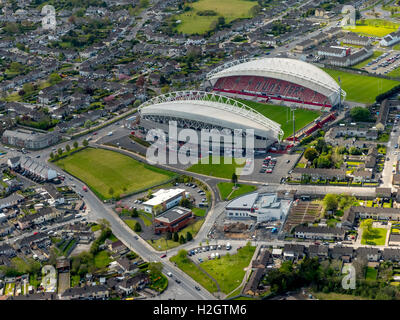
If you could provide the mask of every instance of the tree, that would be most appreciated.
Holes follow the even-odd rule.
[[[77,149],[79,144],[76,140],[73,144],[73,146],[76,150]]]
[[[185,237],[182,235],[179,237],[179,242],[180,244],[184,244],[186,241]]]
[[[323,201],[325,206],[325,210],[328,211],[336,211],[338,207],[338,203],[337,196],[334,194],[328,194],[324,197]]]
[[[349,153],[352,155],[361,155],[362,153],[361,149],[360,149],[356,147],[352,147],[349,149]]]
[[[23,86],[23,90],[25,93],[25,94],[29,95],[33,93],[34,89],[34,87],[32,83],[25,83]]]
[[[318,157],[316,167],[319,168],[330,168],[332,166],[332,162],[331,155],[329,154],[327,155],[321,155]]]
[[[312,161],[318,157],[318,153],[316,149],[309,147],[311,148],[307,148],[304,154],[304,156],[307,160],[312,162]]]
[[[192,202],[188,199],[186,198],[182,198],[179,204],[179,205],[186,208],[191,209],[193,206]]]
[[[141,103],[141,101],[137,99],[137,100],[134,101],[133,105],[136,109]]]
[[[370,110],[364,107],[355,107],[350,110],[350,115],[352,119],[352,120],[357,121],[366,122],[371,121],[371,115]]]
[[[141,226],[139,222],[136,222],[134,226],[134,231],[137,232],[141,232],[142,230]]]
[[[82,143],[84,147],[87,147],[89,143],[87,139],[85,139]]]
[[[237,182],[238,180],[238,178],[235,172],[234,174],[233,172],[231,180],[235,187],[236,187]]]
[[[71,149],[68,143],[66,146],[66,150],[68,153]]]
[[[174,232],[173,236],[173,240],[174,242],[178,242],[179,240],[179,236],[177,232]]]
[[[189,241],[191,241],[193,238],[192,234],[189,232],[187,232],[186,236],[186,240]]]
[[[50,154],[50,159],[54,159],[54,155],[52,151]]]
[[[57,151],[60,156],[62,155],[63,151],[60,147],[58,150],[59,151]]]
[[[92,126],[92,121],[88,119],[88,120],[85,121],[84,126],[87,130],[88,129]]]
[[[138,217],[138,212],[137,208],[133,208],[131,215],[133,217]]]
[[[161,262],[150,262],[148,268],[148,269],[150,272],[150,274],[156,277],[161,276],[162,270],[163,270],[163,266]]]
[[[62,80],[61,76],[56,73],[52,73],[49,77],[48,82],[49,80],[49,83],[53,85],[61,81]]]
[[[328,151],[328,147],[324,139],[323,138],[319,138],[317,141],[317,143],[315,147],[315,148],[318,152],[318,153],[322,154],[320,153],[326,152]]]

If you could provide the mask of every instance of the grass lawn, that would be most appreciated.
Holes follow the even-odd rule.
[[[289,107],[271,104],[265,104],[247,100],[237,99],[265,116],[281,125],[281,129],[284,131],[283,140],[293,134],[293,122],[291,121],[287,122],[287,111]],[[313,121],[321,115],[318,111],[302,109],[297,109],[295,112],[295,127],[296,131],[304,127],[308,124]]]
[[[398,81],[378,78],[359,74],[355,74],[341,71],[324,68],[323,70],[331,76],[337,81],[339,75],[341,79],[342,89],[347,92],[346,100],[363,103],[371,103],[375,102],[376,96],[380,94],[389,90],[400,83]]]
[[[255,251],[255,247],[246,245],[241,249],[239,249],[237,253],[232,255],[230,254],[223,255],[220,259],[208,260],[201,263],[200,266],[206,271],[217,281],[221,288],[221,291],[227,294],[231,292],[240,285],[242,281],[245,274],[244,268],[248,267],[248,266]]]
[[[162,292],[167,288],[168,284],[168,280],[166,276],[162,274],[157,278],[155,278],[151,277],[151,282],[149,286],[150,288],[159,292]]]
[[[143,213],[139,213],[139,216],[145,225],[146,226],[150,226],[152,225],[152,221],[145,215]]]
[[[150,240],[146,241],[154,248],[159,251],[163,251],[177,247],[181,244],[172,240],[167,240],[167,243],[164,237],[157,240],[153,240],[153,244]],[[191,233],[193,238],[196,236],[201,227],[204,222],[204,219],[199,219],[178,232],[179,237],[182,235],[186,238],[187,231]]]
[[[109,254],[108,252],[103,250],[97,253],[94,258],[94,261],[96,268],[103,268],[107,266],[112,260],[109,258]]]
[[[386,238],[387,232],[388,230],[384,228],[371,228],[372,232],[371,236],[365,231],[363,231],[362,237],[361,244],[366,245],[364,244],[379,245],[385,245]]]
[[[243,194],[251,192],[257,189],[257,187],[252,185],[238,184],[237,185],[237,189],[233,192],[232,193],[232,189],[234,185],[233,183],[228,183],[222,182],[217,184],[221,197],[221,199],[225,199],[230,200],[235,198]],[[228,198],[229,194],[231,196]]]
[[[195,207],[191,209],[195,216],[200,217],[204,217],[206,213],[206,209],[203,208],[199,208]]]
[[[79,285],[80,281],[80,276],[78,275],[75,275],[71,276],[71,287],[75,287]]]
[[[196,266],[188,257],[186,257],[182,259],[177,255],[175,256],[170,258],[170,261],[176,263],[177,267],[187,274],[206,289],[210,292],[217,292],[217,287],[215,283],[199,269]]]
[[[374,51],[373,55],[369,58],[351,67],[360,69],[365,66],[371,61],[375,59],[384,53],[381,51]]]
[[[400,77],[400,68],[397,68],[387,74],[388,76],[396,78]]]
[[[368,300],[367,298],[363,298],[359,296],[350,295],[348,294],[330,293],[324,293],[321,292],[317,293],[313,293],[313,296],[320,300]]]
[[[128,225],[130,229],[134,231],[135,223],[136,225],[137,221],[132,219],[124,219],[123,221]]]
[[[365,20],[361,20],[357,23],[355,27],[346,27],[343,29],[347,29],[353,32],[369,36],[373,36],[382,37],[388,34],[397,30],[400,24],[388,21],[377,19],[369,19]]]
[[[250,9],[257,5],[255,1],[240,0],[199,0],[188,5],[193,9],[180,14],[174,17],[174,20],[181,20],[181,23],[177,27],[177,31],[187,34],[202,34],[210,30],[211,30],[211,23],[217,20],[219,15],[224,17],[226,23],[239,18],[251,18],[252,16]],[[212,10],[218,14],[214,16],[201,16],[196,13],[206,10]]]
[[[373,281],[377,279],[377,276],[378,272],[375,268],[367,267],[365,279],[366,277],[366,280],[371,280]]]
[[[166,181],[175,175],[174,174],[139,162],[128,156],[116,152],[100,149],[88,148],[83,150],[55,162],[59,167],[70,173],[83,181],[102,199],[108,199],[119,194],[125,194],[141,190]],[[112,195],[109,193],[111,187],[114,191]]]
[[[192,172],[206,175],[230,179],[232,178],[232,174],[235,173],[236,169],[244,166],[244,164],[237,164],[234,158],[219,157],[219,164],[212,164],[210,160],[207,164],[202,164],[200,159],[198,164],[193,165],[186,170]],[[228,162],[230,159],[231,164],[223,162]],[[212,159],[212,157],[208,157],[209,160]]]

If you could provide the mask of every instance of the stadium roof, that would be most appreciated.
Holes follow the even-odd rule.
[[[299,60],[287,58],[262,58],[258,59],[243,59],[236,62],[230,62],[218,67],[207,75],[208,80],[214,85],[219,78],[230,76],[237,76],[244,75],[269,77],[283,80],[299,84],[318,92],[328,97],[332,95],[338,95],[339,90],[339,86],[331,76],[321,69],[309,63]],[[342,89],[342,94],[345,95],[345,93]]]
[[[213,93],[194,91],[180,91],[158,96],[142,104],[139,108],[141,115],[152,115],[169,117],[195,121],[233,130],[238,129],[254,129],[254,134],[259,136],[281,140],[283,133],[279,124],[269,119],[243,103],[230,98]]]

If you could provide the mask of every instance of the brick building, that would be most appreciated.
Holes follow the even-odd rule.
[[[178,206],[168,210],[156,217],[154,221],[154,230],[156,234],[167,232],[172,232],[170,233],[176,232],[180,230],[188,224],[194,217],[192,211],[189,209]]]

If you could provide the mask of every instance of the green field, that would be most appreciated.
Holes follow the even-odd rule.
[[[234,173],[236,169],[244,166],[244,164],[238,165],[233,158],[229,158],[219,157],[219,164],[213,164],[209,162],[205,164],[200,163],[200,162],[188,168],[187,171],[193,172],[206,175],[230,179],[232,178],[232,174]],[[230,165],[229,163],[224,163],[224,160],[228,161],[232,160]],[[211,156],[208,160],[212,159]]]
[[[313,293],[313,294],[317,299],[322,300],[368,300],[367,298],[363,298],[363,297],[346,294],[341,294],[332,292],[330,293],[325,293],[320,292],[316,293]]]
[[[96,194],[100,199],[108,199],[115,195],[127,194],[157,185],[170,179],[175,174],[139,162],[128,156],[116,152],[100,149],[88,148],[55,162],[59,167],[85,182]],[[110,188],[114,191],[111,195]]]
[[[400,24],[388,21],[377,19],[368,19],[366,20],[362,20],[358,21],[355,27],[344,27],[344,29],[360,34],[368,36],[373,36],[382,37],[388,34],[397,30]]]
[[[373,245],[385,245],[385,244],[387,233],[388,230],[384,228],[371,228],[373,232],[373,235],[369,236],[367,236],[365,230],[362,235],[361,244],[366,245],[364,244]]]
[[[384,53],[381,51],[374,51],[373,55],[369,58],[351,67],[355,68],[360,69],[365,66],[371,61],[375,59]]]
[[[400,78],[400,68],[397,68],[387,74],[387,76],[396,78]]]
[[[347,92],[346,100],[355,102],[366,103],[366,104],[375,102],[376,96],[389,90],[399,84],[399,81],[385,79],[359,74],[350,73],[331,69],[324,68],[323,70],[331,76],[337,81],[339,75],[341,79],[342,89]]]
[[[378,273],[377,269],[371,267],[367,267],[366,274],[365,279],[366,277],[366,281],[367,280],[375,281],[377,279],[377,275]]]
[[[276,122],[281,125],[281,128],[284,132],[283,140],[293,134],[293,121],[287,121],[287,114],[289,107],[271,104],[266,104],[245,100],[237,99],[262,114],[268,118]],[[295,127],[296,131],[304,127],[311,122],[318,118],[320,114],[318,111],[303,109],[296,109],[295,114]]]
[[[226,199],[229,200],[233,199],[243,194],[251,192],[256,190],[257,188],[256,186],[243,184],[237,184],[237,188],[236,190],[232,192],[234,185],[235,184],[231,183],[222,182],[217,184],[221,197],[222,200]]]
[[[176,263],[177,267],[187,274],[206,289],[210,292],[217,292],[217,287],[215,283],[199,269],[196,266],[187,256],[183,257],[182,258],[178,252],[178,255],[174,256],[170,258],[170,261]]]
[[[103,268],[107,266],[112,261],[109,256],[110,255],[106,250],[105,252],[104,250],[97,253],[94,258],[94,263],[97,269],[98,268]]]
[[[201,263],[200,266],[216,280],[220,286],[222,292],[227,294],[237,288],[241,283],[245,274],[244,268],[248,267],[248,266],[255,251],[256,247],[247,245],[242,248],[238,250],[237,254],[229,254],[223,255],[220,259],[208,260]]]
[[[257,5],[257,1],[237,0],[200,0],[187,5],[192,9],[174,17],[174,21],[181,20],[181,23],[177,25],[177,30],[179,33],[192,34],[202,34],[212,29],[211,24],[218,19],[218,16],[222,16],[225,18],[225,22],[228,23],[236,19],[243,18],[251,18],[252,16],[250,10]],[[211,16],[201,16],[196,13],[207,10],[211,10],[217,13],[217,15]]]

